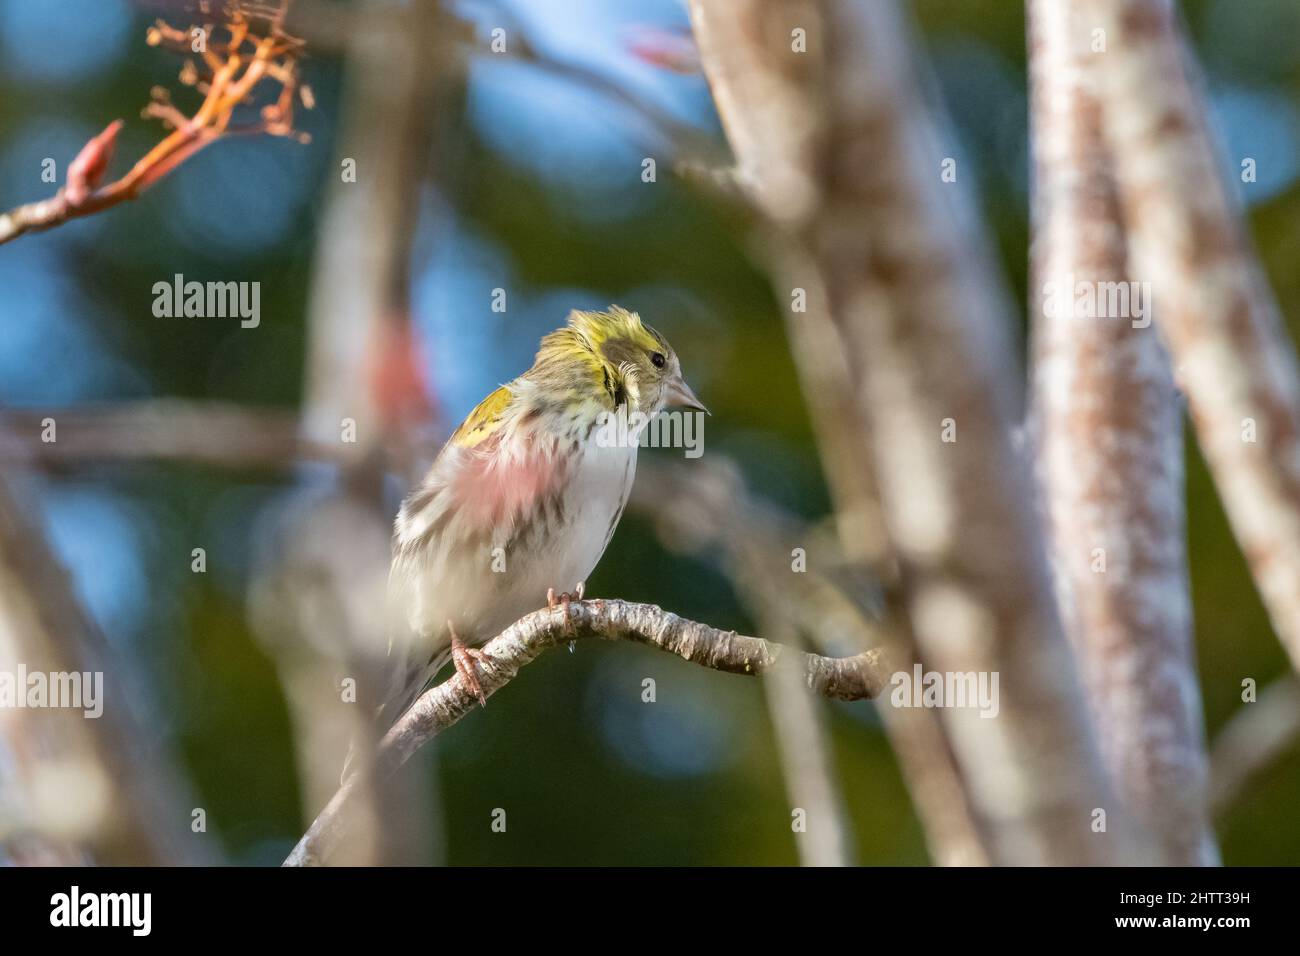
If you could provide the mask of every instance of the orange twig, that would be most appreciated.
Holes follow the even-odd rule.
[[[147,32],[146,43],[200,55],[201,64],[187,58],[180,80],[204,93],[204,100],[191,118],[173,105],[167,90],[156,87],[142,115],[160,120],[173,130],[118,180],[101,186],[122,121],[116,120],[85,146],[68,168],[66,184],[53,197],[17,207],[0,215],[0,245],[29,232],[41,231],[78,217],[89,215],[136,197],[204,147],[224,136],[257,133],[295,137],[306,143],[307,135],[293,129],[293,110],[296,100],[309,109],[313,101],[310,89],[300,82],[297,67],[303,43],[282,30],[282,16],[269,17],[258,8],[234,1],[226,6],[222,24],[181,30],[160,21]],[[249,105],[260,82],[267,80],[281,84],[280,96],[260,109],[260,121],[231,126],[236,108]],[[195,30],[202,30],[202,49],[194,50]],[[254,21],[266,23],[264,35],[253,32]],[[217,31],[226,33],[225,40],[217,40]]]

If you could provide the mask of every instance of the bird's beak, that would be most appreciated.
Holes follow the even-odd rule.
[[[678,372],[667,384],[667,405],[674,407],[682,407],[693,410],[697,410],[709,414],[708,410],[696,396]]]

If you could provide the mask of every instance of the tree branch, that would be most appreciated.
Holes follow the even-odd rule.
[[[435,142],[445,117],[454,29],[452,18],[437,0],[420,0],[396,8],[386,0],[367,0],[351,6],[356,16],[344,50],[346,79],[335,148],[335,168],[355,162],[356,177],[336,176],[325,194],[307,306],[307,344],[299,431],[311,442],[338,450],[342,482],[324,498],[316,487],[302,487],[258,563],[256,632],[278,664],[294,729],[304,826],[339,787],[339,769],[350,745],[371,748],[379,742],[367,708],[338,706],[337,672],[356,675],[359,699],[366,700],[388,683],[386,620],[373,609],[383,606],[391,558],[392,515],[383,496],[385,469],[409,472],[415,446],[412,430],[428,418],[427,393],[409,317],[415,242]],[[335,849],[333,860],[340,865],[422,865],[442,861],[446,839],[436,803],[437,787],[411,773],[398,778],[378,778],[354,800],[349,839]],[[340,441],[345,420],[355,423],[354,441]]]
[[[1008,322],[981,243],[969,241],[969,202],[941,178],[942,160],[922,62],[912,53],[910,22],[900,3],[796,0],[719,5],[691,3],[706,71],[722,114],[743,117],[745,105],[772,114],[783,101],[787,123],[728,125],[728,134],[761,209],[807,250],[810,280],[791,283],[823,298],[853,386],[861,444],[867,447],[917,649],[926,666],[947,673],[999,673],[1002,715],[995,721],[951,708],[940,714],[993,862],[1020,864],[1113,862],[1127,845],[1115,825],[1105,841],[1088,831],[1089,814],[1110,797],[1048,581],[1040,529],[1024,508],[1030,484],[1008,436],[1019,373],[1007,340]],[[791,28],[803,28],[810,40],[805,53],[791,47]]]
[[[1227,813],[1244,790],[1260,776],[1271,763],[1293,747],[1300,736],[1300,682],[1294,674],[1286,674],[1263,689],[1256,701],[1240,708],[1220,731],[1213,742],[1210,755],[1210,805],[1213,815],[1221,817]]]
[[[355,177],[335,176],[323,199],[322,222],[308,298],[308,331],[302,403],[302,433],[313,442],[338,445],[342,420],[355,422],[355,440],[342,444],[340,459],[365,467],[380,450],[398,458],[410,428],[430,417],[418,346],[410,324],[411,263],[420,257],[413,249],[419,222],[429,225],[419,202],[449,109],[447,64],[457,62],[453,44],[458,24],[437,1],[407,4],[401,16],[380,0],[353,5],[359,15],[346,48],[347,80],[335,150],[335,165],[354,163]]]
[[[156,87],[143,115],[161,120],[171,131],[117,181],[101,186],[122,121],[115,121],[88,142],[67,169],[66,184],[54,196],[0,213],[0,245],[30,232],[41,231],[136,198],[195,153],[224,136],[262,133],[306,139],[292,128],[295,101],[311,106],[311,93],[299,84],[296,65],[302,43],[281,30],[280,15],[264,24],[265,36],[252,33],[252,21],[238,5],[229,8],[218,27],[228,38],[218,42],[211,27],[204,29],[204,51],[197,64],[189,59],[180,79],[203,90],[205,100],[191,118],[173,106],[166,88]],[[255,89],[266,79],[279,83],[282,91],[275,101],[263,107],[257,121],[231,125],[236,108],[246,105]],[[159,21],[148,33],[148,45],[168,47],[189,54],[193,51],[194,34]]]
[[[562,608],[541,609],[526,616],[482,647],[486,656],[480,665],[480,681],[484,695],[491,696],[548,648],[583,638],[629,641],[654,647],[706,667],[734,674],[761,675],[771,672],[785,653],[796,653],[776,644],[691,621],[655,606],[611,599],[570,604],[567,629]],[[385,735],[369,774],[389,775],[398,769],[421,747],[479,706],[476,697],[457,675],[425,692]],[[845,659],[799,653],[801,677],[809,690],[830,698],[856,700],[875,698],[887,685],[892,668],[886,650],[874,649]],[[286,867],[322,864],[347,830],[346,811],[364,773],[360,771],[347,779],[285,861]]]
[[[1170,0],[1088,0],[1078,5],[1083,18],[1103,29],[1110,45],[1104,56],[1103,106],[1137,274],[1151,283],[1158,311],[1157,320],[1187,398],[1197,436],[1231,524],[1274,627],[1295,668],[1300,669],[1300,371],[1276,301],[1255,256],[1208,125],[1202,79]]]
[[[886,589],[897,589],[897,563],[890,550],[865,423],[856,406],[856,386],[847,358],[847,347],[830,314],[822,269],[803,237],[790,202],[816,192],[815,143],[826,115],[814,71],[791,69],[793,63],[769,50],[765,24],[785,43],[786,27],[820,22],[815,9],[798,1],[781,5],[777,16],[759,0],[722,9],[693,0],[690,9],[701,57],[719,115],[737,161],[734,184],[765,217],[757,226],[765,232],[755,247],[769,249],[769,269],[779,301],[801,287],[808,297],[804,311],[784,310],[790,347],[809,409],[824,473],[833,497],[841,557],[860,568],[866,566]],[[881,713],[925,832],[931,856],[942,865],[977,865],[989,860],[939,715],[926,709],[882,707]],[[751,536],[759,527],[756,516],[738,512],[743,496],[731,492],[691,511],[691,536],[729,512],[738,535]],[[915,654],[912,632],[901,607],[894,607],[885,623],[901,654]],[[822,600],[816,613],[792,615],[795,620],[819,620],[819,636],[825,636],[828,610],[847,602]],[[699,503],[702,477],[696,468],[689,500]],[[786,593],[784,606],[801,588],[793,583]],[[851,612],[836,617],[850,623],[863,617]],[[779,553],[774,549],[749,548],[750,554]],[[643,473],[636,486],[646,487]]]
[[[1103,758],[1126,809],[1156,838],[1155,850],[1172,865],[1215,864],[1219,856],[1204,812],[1207,771],[1194,650],[1184,526],[1182,414],[1166,353],[1149,321],[1137,321],[1133,300],[1117,308],[1100,293],[1090,314],[1075,312],[1076,289],[1126,288],[1133,276],[1098,91],[1109,64],[1085,46],[1089,23],[1072,6],[1051,0],[1030,0],[1031,127],[1034,163],[1031,323],[1033,333],[1034,445],[1065,628],[1078,658]]]
[[[238,468],[284,468],[302,461],[338,462],[343,456],[340,443],[313,443],[302,438],[299,415],[295,411],[230,403],[162,398],[123,403],[30,409],[0,409],[0,464],[7,466],[50,467],[124,461],[155,461]]]

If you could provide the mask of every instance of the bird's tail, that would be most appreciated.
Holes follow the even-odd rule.
[[[386,733],[432,683],[434,678],[451,657],[451,650],[447,649],[423,666],[405,668],[404,673],[393,680],[386,701],[374,711],[371,724],[359,732],[355,732],[348,748],[339,782],[344,783],[359,767],[358,759],[365,744],[365,750],[373,752]],[[368,734],[368,739],[364,741],[357,739],[360,733]]]

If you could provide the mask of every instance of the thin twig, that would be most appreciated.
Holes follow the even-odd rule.
[[[795,843],[801,865],[810,867],[851,866],[855,863],[853,830],[836,765],[828,713],[824,702],[806,693],[797,662],[791,661],[773,669],[769,678],[762,682],[789,805],[805,812],[805,829],[796,835]],[[764,613],[760,612],[759,623],[768,632],[797,647],[797,636],[776,613]],[[769,594],[767,604],[780,604],[779,594]]]
[[[1300,680],[1293,674],[1286,674],[1263,689],[1257,700],[1241,707],[1220,731],[1213,742],[1210,758],[1210,808],[1215,817],[1226,814],[1249,783],[1253,782],[1268,765],[1295,745],[1300,736]]]
[[[656,606],[615,600],[591,600],[570,605],[567,624],[562,607],[543,609],[526,616],[484,646],[479,678],[484,695],[490,696],[510,682],[522,668],[548,648],[583,638],[630,641],[654,647],[705,667],[736,674],[761,675],[770,672],[787,649],[758,638],[744,636],[685,619]],[[478,699],[457,674],[424,693],[383,738],[371,773],[390,775],[430,740],[478,707]],[[877,648],[849,658],[828,658],[813,654],[800,653],[802,679],[810,691],[831,698],[846,700],[873,699],[887,686],[891,669],[888,653]],[[324,863],[347,829],[347,811],[362,772],[349,776],[284,862],[289,867]]]
[[[306,139],[293,128],[293,106],[297,99],[310,103],[310,92],[299,85],[296,64],[302,43],[280,30],[279,18],[272,19],[266,36],[255,36],[245,15],[236,5],[220,27],[229,39],[217,41],[210,30],[205,33],[201,68],[188,61],[181,80],[204,89],[205,99],[192,117],[187,117],[171,104],[167,90],[156,87],[143,115],[160,120],[173,131],[158,143],[121,178],[101,187],[122,121],[115,121],[86,144],[68,168],[66,183],[54,196],[0,213],[0,244],[133,200],[194,154],[224,136],[262,133]],[[275,102],[262,107],[258,121],[231,126],[235,108],[245,105],[264,78],[280,83],[282,92]],[[175,29],[160,21],[148,32],[148,44],[192,51],[190,31]]]

